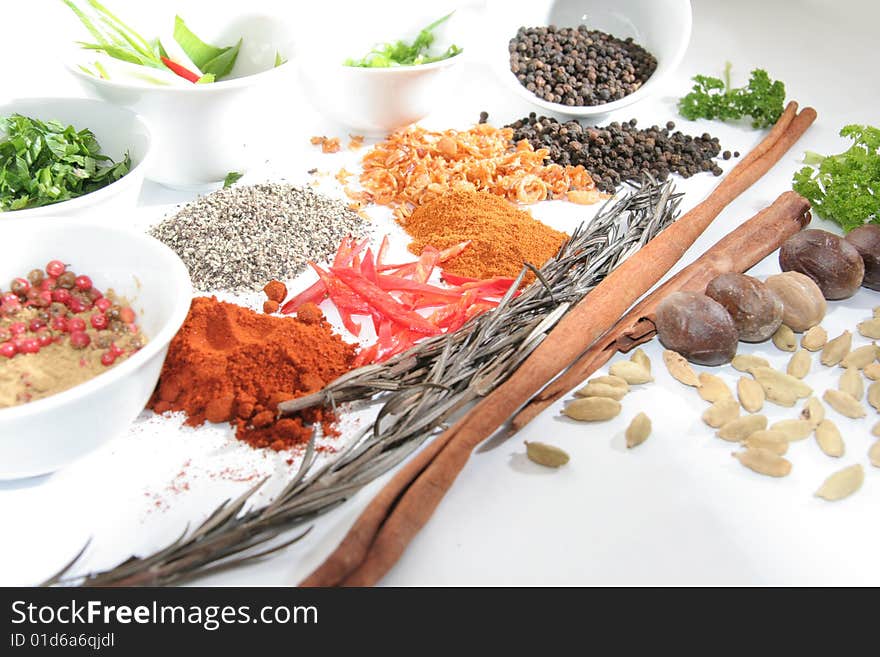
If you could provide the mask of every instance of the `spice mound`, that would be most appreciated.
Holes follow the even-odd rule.
[[[522,27],[509,43],[510,67],[520,84],[543,100],[569,106],[596,106],[620,99],[636,91],[655,72],[657,65],[656,58],[630,38],[623,40],[601,31],[588,29],[584,24],[576,28],[538,27]]]
[[[298,417],[276,419],[276,405],[281,401],[314,392],[350,369],[355,355],[355,346],[347,344],[331,332],[331,328],[317,308],[293,318],[265,315],[237,305],[219,301],[214,297],[196,297],[183,326],[171,342],[158,385],[149,405],[155,412],[182,411],[187,415],[186,425],[198,426],[207,421],[219,423],[230,422],[236,429],[236,436],[255,447],[283,450],[308,441],[312,433],[311,424],[321,422],[326,435],[333,435],[332,415],[321,409],[311,410]]]
[[[333,253],[341,239],[347,236],[365,234],[366,223],[342,202],[317,193],[310,189],[281,184],[267,184],[237,185],[208,194],[185,206],[176,214],[154,227],[150,233],[175,251],[187,266],[194,286],[204,291],[224,289],[235,291],[258,290],[270,279],[291,279],[303,271],[308,260],[320,260]]]
[[[413,239],[408,249],[418,255],[428,245],[443,249],[469,240],[471,245],[445,264],[444,270],[462,276],[483,279],[501,276],[515,278],[520,272],[525,261],[539,268],[556,253],[567,237],[565,233],[550,228],[504,199],[485,192],[455,191],[440,197],[420,207],[401,223]]]
[[[547,164],[548,152],[527,142],[513,143],[513,129],[499,128],[483,123],[464,131],[448,130],[441,132],[431,132],[419,127],[413,127],[394,132],[387,140],[376,145],[365,154],[360,182],[365,191],[360,193],[348,192],[354,199],[391,207],[397,219],[409,216],[415,208],[436,198],[449,191],[486,191],[516,202],[529,204],[552,198],[562,198],[581,204],[595,203],[602,198],[584,167]]]
[[[0,292],[0,408],[15,406],[54,395],[95,377],[139,350],[146,342],[136,323],[136,315],[126,301],[117,297],[111,289],[105,295],[93,285],[90,276],[74,273],[60,260],[51,260],[44,269],[34,269],[27,276],[13,279],[9,291]]]
[[[669,121],[662,128],[656,125],[643,129],[637,128],[637,121],[613,122],[603,127],[584,126],[574,120],[563,123],[552,117],[537,116],[534,112],[508,126],[514,129],[514,139],[528,141],[535,148],[546,148],[551,161],[563,166],[582,166],[589,170],[598,189],[612,193],[623,181],[640,177],[643,172],[648,172],[657,180],[664,181],[672,172],[686,178],[701,172],[709,172],[719,177],[723,171],[714,160],[721,151],[718,138],[705,133],[699,136],[691,136],[675,130],[675,122]],[[725,151],[724,158],[729,159],[730,153]]]

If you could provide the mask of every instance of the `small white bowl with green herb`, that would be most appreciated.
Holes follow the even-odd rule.
[[[410,3],[406,15],[381,14],[382,22],[361,22],[357,17],[347,16],[346,23],[353,31],[317,42],[304,35],[297,59],[306,96],[321,114],[361,134],[374,135],[384,134],[423,119],[451,93],[458,68],[464,57],[460,17],[456,13],[440,15],[436,4],[428,7]]]
[[[288,59],[292,46],[291,32],[282,19],[261,14],[225,15],[221,12],[193,11],[194,16],[140,15],[131,20],[121,17],[96,0],[63,0],[78,20],[70,41],[75,43],[67,67],[88,93],[141,114],[152,126],[155,143],[155,156],[146,177],[170,187],[198,190],[220,183],[230,171],[245,171],[264,159],[278,139],[277,130],[270,129],[284,121],[284,109],[292,103]],[[138,13],[138,8],[116,2],[122,12]]]
[[[152,138],[146,123],[132,111],[100,100],[80,98],[36,98],[16,100],[0,105],[0,223],[6,217],[69,216],[115,213],[130,209],[136,205],[151,154]]]

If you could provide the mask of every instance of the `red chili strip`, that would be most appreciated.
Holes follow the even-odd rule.
[[[331,272],[383,315],[387,318],[412,330],[421,333],[432,335],[440,333],[439,329],[417,313],[405,307],[378,286],[351,269],[339,268],[332,268]]]
[[[197,83],[200,78],[201,77],[192,71],[168,58],[163,56],[161,60],[165,66],[175,74],[193,83]]]

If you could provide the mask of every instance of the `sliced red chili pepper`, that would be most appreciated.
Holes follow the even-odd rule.
[[[353,362],[353,367],[356,368],[375,362],[379,346],[377,342],[367,347],[361,349],[356,356]]]
[[[387,254],[389,247],[389,241],[387,233],[383,238],[376,256],[376,264],[377,268],[382,265]]]
[[[198,82],[200,76],[192,71],[164,56],[160,59],[171,71],[180,77],[194,83]]]
[[[347,310],[337,305],[337,309],[340,315],[342,322],[345,327],[353,336],[357,337],[360,335],[361,325],[353,320],[351,313]]]
[[[442,263],[460,254],[472,241],[468,240],[439,251],[439,255],[438,262]],[[410,275],[415,269],[417,262],[393,265],[387,265],[377,266],[377,271],[389,271],[398,270],[397,275]]]
[[[459,299],[462,294],[454,289],[443,288],[425,283],[394,275],[379,274],[376,281],[381,289],[388,291],[396,291],[417,292],[444,296],[455,299]]]
[[[378,344],[379,348],[385,351],[390,349],[392,345],[392,322],[388,319],[384,319],[380,321],[379,328],[377,332]]]
[[[378,276],[376,270],[376,268],[371,249],[368,248],[361,263],[360,270],[361,274],[368,280],[376,284]]]
[[[439,261],[440,254],[435,248],[428,246],[425,247],[417,260],[415,270],[413,274],[413,280],[420,283],[427,283],[433,270]]]
[[[334,267],[330,271],[353,290],[378,311],[387,318],[416,332],[432,335],[439,333],[439,329],[417,313],[405,307],[377,285],[368,280],[352,269]]]
[[[302,305],[309,302],[318,304],[326,297],[326,287],[323,280],[319,279],[305,290],[292,298],[283,305],[279,311],[283,314],[290,314],[297,311]]]
[[[350,288],[314,263],[309,262],[310,266],[316,271],[323,282],[333,303],[341,310],[345,310],[350,313],[365,314],[370,314],[371,310],[369,304],[367,303]]]

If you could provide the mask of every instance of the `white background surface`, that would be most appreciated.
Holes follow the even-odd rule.
[[[707,404],[665,374],[657,342],[647,347],[658,380],[626,396],[622,416],[602,425],[580,425],[559,418],[559,403],[513,439],[475,454],[435,514],[382,584],[390,585],[561,584],[878,584],[876,511],[880,500],[880,472],[866,463],[874,412],[858,423],[829,412],[844,434],[848,454],[837,461],[821,454],[812,437],[791,447],[792,475],[784,480],[767,479],[745,469],[729,456],[733,446],[716,438],[699,418]],[[177,420],[152,417],[145,412],[128,433],[82,461],[55,475],[0,486],[0,585],[33,584],[52,573],[92,536],[84,568],[107,567],[133,553],[158,548],[229,495],[250,484],[238,480],[288,468],[280,460],[237,445],[223,426],[183,431]],[[681,68],[659,96],[614,118],[638,118],[643,126],[673,120],[685,131],[718,135],[724,148],[746,152],[763,134],[740,127],[682,121],[675,114],[674,99],[687,91],[695,73],[720,74],[725,60],[733,61],[735,83],[743,83],[752,67],[763,67],[787,85],[788,96],[817,108],[820,118],[793,151],[767,176],[727,209],[685,258],[685,263],[788,188],[803,149],[837,152],[846,145],[835,134],[844,123],[877,123],[880,97],[876,68],[876,33],[880,7],[873,1],[727,2],[695,0],[692,42]],[[70,41],[82,36],[60,3],[43,0],[4,6],[4,37],[0,44],[0,100],[31,95],[80,95],[59,62]],[[317,522],[311,536],[264,563],[200,581],[209,584],[294,585],[331,551],[387,475]],[[311,134],[346,135],[344,129],[324,123],[291,86],[290,124],[278,127],[278,153],[266,153],[273,171],[297,180],[312,166],[334,172],[346,156],[323,156],[306,141]],[[496,125],[511,121],[531,110],[493,80],[485,65],[468,61],[459,95],[437,109],[427,125],[465,128],[485,108]],[[866,465],[865,486],[856,496],[834,505],[812,497],[826,475],[857,461]],[[112,220],[146,226],[162,217],[172,204],[191,196],[146,184],[137,210]],[[877,293],[861,291],[849,301],[831,303],[824,325],[832,336],[869,316]],[[557,471],[542,469],[525,460],[522,440],[551,441],[571,453],[571,464]],[[654,420],[654,435],[635,451],[624,449],[622,432],[631,417],[643,409]],[[534,207],[534,216],[568,230],[591,212],[557,203]],[[112,7],[127,16],[146,6],[153,12],[196,14],[205,2],[130,3],[117,0]],[[680,182],[687,209],[704,197],[716,180],[706,175]],[[816,359],[808,381],[818,393],[836,384],[838,373],[820,367]],[[782,368],[788,357],[767,344],[751,348]],[[277,6],[301,26],[311,19],[306,10]],[[768,407],[770,421],[795,416],[797,410]],[[753,270],[762,276],[779,271],[773,256]],[[240,3],[212,2],[212,12],[235,11]],[[729,367],[713,370],[734,385],[738,374]],[[314,27],[333,37],[333,25],[321,24]]]

